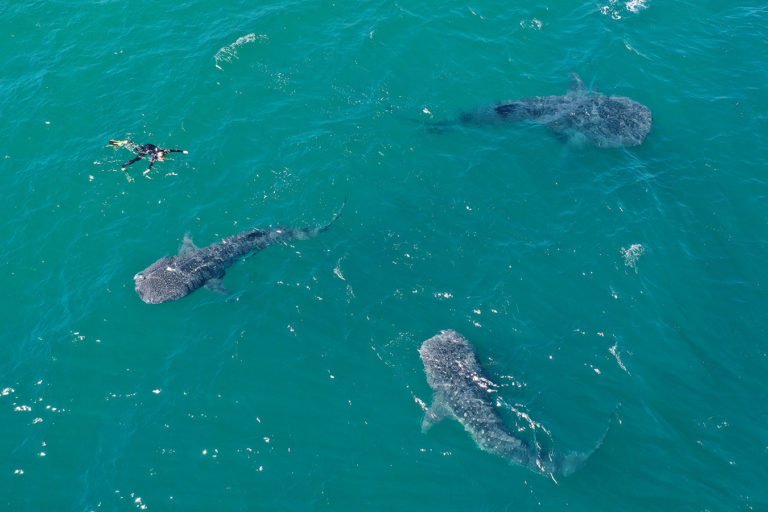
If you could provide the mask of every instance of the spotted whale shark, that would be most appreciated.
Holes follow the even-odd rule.
[[[426,413],[421,427],[425,432],[436,422],[450,416],[458,421],[482,450],[492,453],[554,479],[571,474],[582,466],[586,460],[602,443],[602,437],[593,451],[586,454],[574,452],[561,455],[517,435],[505,424],[498,411],[495,393],[497,386],[487,377],[478,361],[475,351],[464,336],[454,330],[445,330],[423,342],[418,352],[424,365],[428,384],[435,394],[434,401]]]
[[[157,304],[180,299],[204,286],[215,290],[224,291],[221,285],[221,281],[225,274],[225,270],[241,259],[247,256],[277,243],[310,238],[329,229],[339,216],[344,206],[343,204],[328,224],[314,228],[291,228],[281,227],[265,229],[252,229],[234,235],[206,247],[198,248],[187,235],[177,256],[163,257],[134,276],[135,289],[141,299],[147,304]]]
[[[602,148],[637,146],[643,143],[652,126],[652,114],[650,109],[644,105],[626,97],[606,95],[588,90],[579,76],[572,73],[570,88],[565,95],[540,96],[500,102],[461,113],[458,120],[441,122],[428,122],[425,124],[439,132],[442,127],[457,125],[506,124],[528,122],[545,126],[559,137],[572,142],[589,144]]]

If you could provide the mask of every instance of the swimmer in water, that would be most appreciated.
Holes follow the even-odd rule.
[[[136,162],[146,156],[149,156],[150,160],[149,166],[142,174],[146,176],[151,170],[156,161],[164,161],[165,155],[169,153],[180,152],[184,154],[188,154],[188,150],[174,149],[168,149],[160,148],[153,144],[138,145],[130,140],[110,140],[109,145],[116,147],[126,147],[138,155],[131,160],[122,164],[122,171],[126,171],[126,167]]]

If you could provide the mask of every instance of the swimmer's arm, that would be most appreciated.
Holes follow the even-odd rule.
[[[186,154],[190,153],[187,151],[189,150],[175,149],[166,149],[168,150],[163,150],[168,153],[179,152]]]

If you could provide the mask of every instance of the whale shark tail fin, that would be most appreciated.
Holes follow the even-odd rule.
[[[330,229],[340,216],[346,205],[346,197],[345,197],[340,207],[329,222],[323,225],[316,227],[286,228],[280,228],[274,231],[279,234],[279,240],[304,240],[316,237],[317,235]]]
[[[310,238],[316,236],[321,233],[327,231],[337,220],[340,216],[346,205],[346,195],[341,205],[334,215],[332,219],[326,224],[318,227],[312,228],[304,228],[297,230],[294,234],[294,238]]]
[[[617,417],[619,408],[621,407],[621,403],[618,403],[612,414],[606,428],[592,449],[586,453],[573,451],[569,452],[564,455],[559,457],[554,468],[554,473],[565,477],[571,475],[582,468],[590,457],[602,447],[605,439],[610,429]]]

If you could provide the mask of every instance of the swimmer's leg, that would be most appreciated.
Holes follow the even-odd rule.
[[[132,141],[130,139],[126,140],[118,140],[112,139],[108,141],[108,145],[118,148],[124,147],[132,151],[137,152],[139,147]]]
[[[131,165],[141,159],[142,159],[143,155],[139,155],[137,156],[131,160],[122,164],[122,170],[125,171],[127,166]]]

